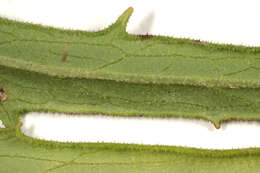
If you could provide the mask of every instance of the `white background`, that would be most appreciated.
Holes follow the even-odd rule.
[[[134,12],[128,24],[127,31],[131,33],[144,33],[148,32],[152,34],[199,39],[215,42],[224,43],[228,43],[260,46],[260,24],[259,20],[260,12],[260,0],[198,0],[194,1],[188,0],[139,0],[135,1],[131,0],[88,0],[0,0],[0,15],[21,20],[26,21],[59,27],[86,30],[96,30],[104,28],[116,20],[121,13],[130,6],[134,7]]]
[[[134,7],[134,12],[128,24],[127,29],[128,33],[141,34],[149,33],[156,35],[164,35],[196,39],[219,43],[228,43],[240,45],[260,46],[260,24],[259,20],[260,12],[260,1],[256,0],[216,0],[212,1],[204,0],[163,0],[151,1],[140,0],[136,1],[130,0],[108,0],[110,1],[102,0],[89,1],[83,0],[0,0],[0,16],[7,17],[13,19],[64,28],[86,30],[90,31],[103,29],[115,21],[120,14],[130,6]],[[212,125],[206,121],[178,119],[171,120],[174,125],[172,131],[166,132],[169,137],[164,137],[169,139],[165,144],[209,148],[233,148],[255,146],[260,146],[260,142],[257,139],[260,132],[260,127],[258,123],[232,123],[219,130],[214,129]],[[87,141],[86,132],[91,132],[93,137],[96,130],[88,129],[88,125],[79,122],[86,122],[82,116],[77,116],[75,120],[67,119],[68,116],[47,115],[38,114],[38,116],[30,114],[27,118],[27,121],[23,120],[25,124],[23,130],[29,135],[40,138],[61,141]],[[102,136],[102,131],[106,133],[106,129],[101,127],[101,122],[97,118],[96,125],[100,142],[106,138],[113,142],[126,142],[130,139],[115,139],[116,134],[113,134],[113,141],[111,136]],[[155,137],[152,135],[148,135],[137,138],[135,143],[145,143],[144,140],[150,141]],[[146,126],[147,131],[156,129],[164,129],[165,123],[161,128],[159,120],[157,124]],[[119,127],[115,125],[119,119],[109,120],[111,127]],[[122,129],[115,129],[113,130],[119,132],[118,136],[127,133]],[[141,131],[135,130],[131,131],[134,138]],[[72,129],[70,134],[67,129]],[[162,144],[160,139],[157,143]],[[136,119],[136,124],[140,121]],[[156,130],[155,133],[161,133]]]

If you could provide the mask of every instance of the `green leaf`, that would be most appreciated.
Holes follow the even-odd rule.
[[[0,135],[0,172],[11,173],[19,172],[24,173],[28,173],[32,172],[37,173],[49,173],[94,172],[106,173],[113,172],[133,172],[156,173],[162,172],[169,173],[175,172],[186,173],[235,173],[259,173],[260,150],[256,149],[217,151],[213,151],[192,149],[178,147],[148,146],[109,144],[104,144],[100,143],[96,144],[76,143],[58,143],[41,141],[18,135],[18,138],[14,132],[5,132]]]
[[[219,45],[191,40],[149,35],[137,36],[126,33],[126,26],[133,9],[129,7],[118,19],[115,23],[105,30],[96,32],[71,31],[18,22],[0,18],[0,118],[7,128],[0,131],[0,172],[65,172],[79,172],[83,170],[90,172],[221,172],[258,172],[259,149],[249,149],[225,151],[213,151],[185,148],[157,146],[153,147],[135,145],[113,144],[67,144],[42,141],[29,138],[20,134],[18,123],[20,115],[29,111],[44,111],[74,113],[95,113],[120,116],[154,116],[161,117],[170,116],[207,119],[213,122],[218,129],[221,122],[232,119],[243,120],[252,120],[259,119],[260,105],[260,76],[258,72],[260,68],[260,48],[226,45]]]

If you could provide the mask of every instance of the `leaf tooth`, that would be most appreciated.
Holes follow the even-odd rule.
[[[127,24],[131,15],[132,15],[133,11],[133,7],[130,7],[122,13],[118,18],[115,23],[114,23],[108,28],[112,30],[110,31],[114,31],[115,34],[116,32],[116,35],[120,36],[124,36],[124,34],[127,34],[126,30]]]

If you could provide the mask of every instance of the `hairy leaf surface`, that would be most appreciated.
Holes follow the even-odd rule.
[[[141,116],[202,118],[209,120],[219,127],[221,122],[229,119],[248,120],[260,119],[260,77],[259,73],[260,65],[260,48],[226,45],[219,45],[191,40],[148,35],[138,36],[125,33],[126,26],[133,9],[129,7],[118,19],[115,23],[105,30],[96,32],[70,31],[18,22],[0,18],[0,119],[7,128],[0,131],[0,172],[65,172],[79,172],[83,170],[94,172],[217,172],[258,172],[259,149],[251,149],[228,151],[214,151],[198,150],[183,148],[135,146],[107,144],[62,144],[31,139],[22,135],[16,127],[22,114],[29,111],[49,111],[54,112],[104,114],[119,116]]]

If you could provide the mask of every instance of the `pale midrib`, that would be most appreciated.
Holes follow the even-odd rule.
[[[146,75],[126,74],[114,73],[95,71],[82,71],[74,69],[73,70],[69,70],[65,68],[58,68],[54,66],[47,66],[21,60],[14,59],[4,56],[0,56],[0,65],[13,68],[16,68],[27,71],[36,72],[49,75],[50,76],[66,77],[75,78],[97,79],[106,80],[119,81],[129,83],[133,83],[148,84],[152,83],[161,84],[176,84],[196,86],[213,87],[241,88],[256,88],[260,87],[260,80],[250,80],[215,78],[208,78],[204,77],[202,78],[198,77],[178,76],[169,76],[159,77],[155,75]]]

